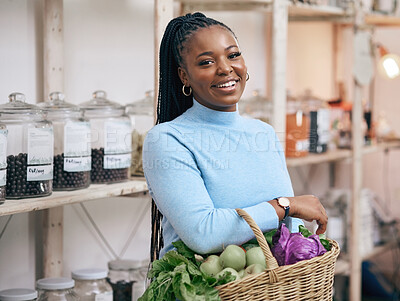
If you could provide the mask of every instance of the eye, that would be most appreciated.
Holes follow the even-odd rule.
[[[213,61],[208,59],[207,60],[203,60],[199,62],[200,67],[201,66],[205,66],[211,64],[212,64]]]
[[[235,52],[228,55],[229,60],[230,59],[234,59],[241,56],[241,52]]]

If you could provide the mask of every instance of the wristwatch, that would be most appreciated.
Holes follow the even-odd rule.
[[[290,205],[290,200],[288,198],[284,197],[283,197],[274,198],[277,200],[278,205],[284,209],[285,210],[285,214],[283,219],[284,219],[289,215]]]

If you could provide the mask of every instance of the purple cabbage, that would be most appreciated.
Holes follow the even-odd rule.
[[[284,265],[293,264],[299,261],[310,259],[316,256],[323,255],[326,251],[326,250],[321,243],[317,234],[312,235],[307,238],[300,233],[290,233],[289,229],[284,225],[286,224],[282,224],[272,239],[273,246],[271,249],[271,251],[280,266]]]

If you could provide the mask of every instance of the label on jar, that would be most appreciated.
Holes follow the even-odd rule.
[[[129,168],[131,164],[131,153],[127,153],[129,154],[120,154],[108,155],[104,155],[104,164],[103,168],[106,169],[114,169]]]
[[[28,166],[27,169],[27,181],[40,181],[49,180],[53,179],[53,166],[52,164],[50,165],[44,165]]]
[[[28,129],[28,160],[27,164],[30,165],[51,164],[52,168],[53,160],[54,142],[53,129],[52,127],[48,128],[32,128],[34,127]]]
[[[113,299],[113,292],[111,291],[109,292],[108,292],[97,294],[95,296],[95,301],[112,301]]]
[[[1,129],[0,132],[0,169],[5,169],[7,166],[7,158],[6,160],[7,154],[7,140],[8,130],[6,129]]]
[[[321,144],[325,144],[329,143],[330,137],[330,110],[326,109],[320,109],[318,110],[317,119],[317,123],[318,143]]]
[[[88,157],[70,157],[64,158],[64,171],[71,172],[75,172],[90,171],[91,169],[91,158],[90,156]]]
[[[309,140],[307,139],[305,140],[300,140],[296,141],[296,150],[297,152],[308,151],[309,147]]]
[[[6,170],[8,169],[1,169],[0,172],[0,186],[5,186],[6,184]]]
[[[76,172],[87,171],[91,170],[91,131],[89,122],[78,122],[68,121],[64,127],[64,170],[70,172]]]
[[[111,121],[105,122],[104,129],[104,139],[105,143],[104,148],[104,155],[118,154],[131,153],[131,124],[129,120],[123,120],[121,121]]]

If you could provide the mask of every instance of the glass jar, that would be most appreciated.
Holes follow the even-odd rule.
[[[252,97],[245,99],[241,100],[238,105],[240,114],[245,117],[247,116],[249,117],[258,119],[267,123],[271,123],[273,105],[271,101],[270,101],[265,97],[260,94],[259,90],[254,90],[252,93]]]
[[[129,117],[125,113],[125,108],[117,103],[107,100],[105,91],[95,91],[91,100],[80,105],[84,112],[84,116],[90,121],[91,129],[91,153],[92,157],[91,180],[92,183],[113,183],[123,181],[129,179],[129,170],[131,163],[131,149],[132,145],[131,138],[131,125]]]
[[[108,262],[108,266],[109,270],[107,279],[112,287],[113,291],[113,301],[120,301],[133,300],[132,296],[132,292],[133,286],[135,282],[134,277],[134,271],[141,266],[138,261],[132,260],[126,260],[117,259]]]
[[[75,283],[73,279],[60,277],[58,278],[46,278],[40,279],[36,282],[36,286],[38,291],[38,301],[78,301],[79,297],[77,295],[73,290]]]
[[[301,107],[301,103],[292,97],[288,97],[287,104],[286,126],[286,130],[285,153],[286,157],[303,157],[308,155],[309,151],[309,119],[304,113]]]
[[[92,269],[85,269],[77,270],[72,272],[72,277],[75,281],[75,285],[74,290],[79,297],[81,301],[113,301],[113,291],[111,285],[106,281],[107,273],[107,269],[98,269],[94,268]]]
[[[68,103],[64,101],[65,95],[59,92],[52,92],[49,96],[49,100],[40,104],[48,119],[53,123],[54,137],[54,159],[53,163],[54,167],[53,176],[53,190],[72,190],[86,188],[90,185],[91,153],[90,140],[90,125],[89,121],[83,118],[83,112],[76,106]]]
[[[0,106],[0,121],[6,124],[8,132],[8,137],[13,137],[7,141],[7,172],[6,199],[12,199],[43,196],[51,195],[52,191],[53,167],[53,150],[54,140],[52,123],[46,120],[42,110],[37,106],[25,103],[25,96],[20,93],[13,93],[9,95],[9,103]]]
[[[154,114],[153,107],[154,95],[153,91],[146,91],[144,99],[134,102],[130,104],[126,105],[126,114],[130,117],[132,128],[132,150],[131,173],[132,176],[144,176],[143,168],[142,163],[142,152],[143,142],[146,135],[149,130],[153,127],[154,123]]]
[[[6,125],[2,123],[0,123],[0,204],[3,204],[5,200],[6,192],[7,168],[7,141],[8,131]]]
[[[38,295],[36,290],[24,288],[17,288],[13,289],[8,289],[0,291],[0,301],[33,301],[37,299],[37,295]]]

